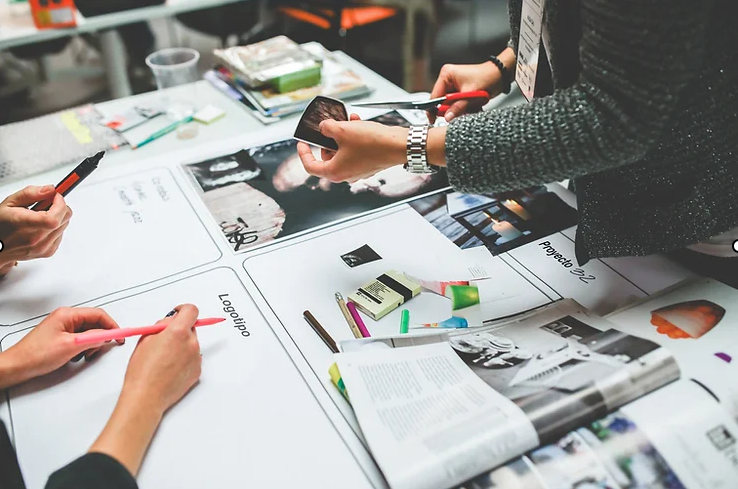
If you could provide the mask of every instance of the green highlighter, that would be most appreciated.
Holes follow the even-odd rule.
[[[400,332],[400,334],[407,334],[409,330],[409,312],[407,309],[403,309],[401,313]]]

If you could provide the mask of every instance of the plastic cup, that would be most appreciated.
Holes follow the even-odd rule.
[[[145,61],[154,74],[158,88],[160,92],[161,102],[165,108],[168,116],[174,120],[181,120],[193,114],[196,109],[196,99],[197,95],[195,82],[199,80],[197,66],[200,56],[198,51],[188,48],[169,48],[154,52],[148,56]],[[177,128],[178,137],[184,131],[193,132],[192,124],[183,124]],[[193,137],[190,133],[188,137]]]

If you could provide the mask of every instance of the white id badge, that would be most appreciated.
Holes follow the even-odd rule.
[[[521,16],[520,36],[519,37],[515,80],[528,102],[532,100],[534,95],[542,31],[543,11],[545,0],[523,0]]]

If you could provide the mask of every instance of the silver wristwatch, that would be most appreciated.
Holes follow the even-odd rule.
[[[407,143],[407,161],[404,167],[409,173],[422,174],[431,174],[437,172],[437,168],[428,164],[426,151],[429,125],[423,125],[421,126],[411,126],[408,132]]]

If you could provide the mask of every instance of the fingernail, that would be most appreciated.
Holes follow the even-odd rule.
[[[455,114],[452,112],[447,112],[445,115],[445,119],[448,123],[449,122],[455,117]]]
[[[172,309],[174,310],[172,310],[168,313],[167,313],[165,317],[171,317],[175,315],[176,314],[176,310]]]
[[[50,192],[56,188],[52,185],[46,185],[41,188],[42,193],[43,192]]]

